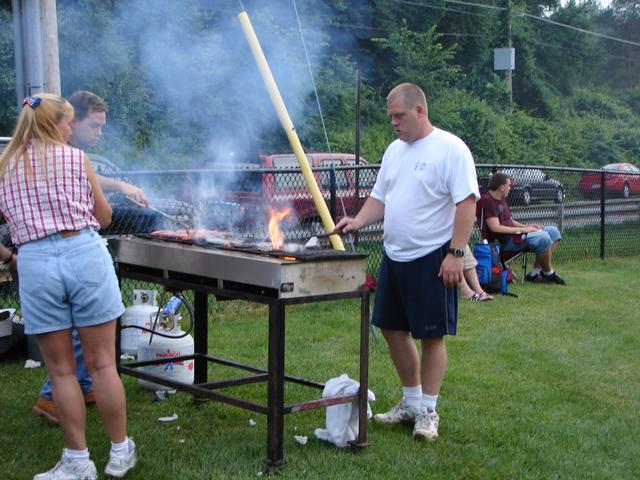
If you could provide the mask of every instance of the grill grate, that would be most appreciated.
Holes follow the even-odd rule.
[[[285,244],[285,248],[277,250],[270,248],[270,243],[266,241],[256,242],[255,239],[248,237],[238,237],[218,242],[213,242],[205,240],[188,240],[176,238],[160,237],[147,234],[139,234],[135,237],[157,242],[165,242],[199,246],[204,248],[217,250],[246,253],[274,258],[304,261],[358,258],[362,256],[361,254],[317,247],[306,248],[301,244]]]

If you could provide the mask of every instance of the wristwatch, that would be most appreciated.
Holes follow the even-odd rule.
[[[464,250],[459,248],[449,248],[448,251],[449,254],[451,254],[456,257],[460,258],[464,257]]]

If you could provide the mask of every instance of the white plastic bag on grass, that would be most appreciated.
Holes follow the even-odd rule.
[[[341,448],[346,446],[357,438],[359,416],[357,400],[352,402],[335,405],[332,405],[326,408],[326,429],[317,428],[314,432],[315,436],[320,439],[330,442]],[[325,385],[322,396],[323,398],[353,395],[357,393],[359,389],[359,383],[349,377],[346,373],[338,377],[330,379]],[[375,394],[370,390],[368,390],[368,401],[375,401]],[[367,402],[367,419],[372,416],[371,408]]]

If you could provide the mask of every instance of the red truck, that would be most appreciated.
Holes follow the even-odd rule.
[[[290,207],[291,213],[283,220],[283,228],[296,236],[302,237],[323,231],[318,213],[294,154],[262,154],[259,162],[224,166],[217,164],[209,182],[214,184],[210,189],[202,210],[208,212],[203,222],[211,227],[258,232],[267,226],[270,209],[279,210]],[[307,160],[314,171],[314,176],[330,211],[337,217],[356,214],[369,195],[377,174],[376,169],[364,169],[357,171],[346,167],[355,166],[355,155],[346,153],[306,153]],[[367,160],[361,159],[360,165],[368,165]],[[332,199],[332,176],[335,191]]]

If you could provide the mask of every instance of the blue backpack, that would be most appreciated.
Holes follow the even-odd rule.
[[[490,293],[497,293],[508,294],[508,270],[504,268],[500,259],[500,246],[498,242],[482,243],[475,244],[473,253],[478,263],[476,267],[476,270],[480,284],[484,290]]]

